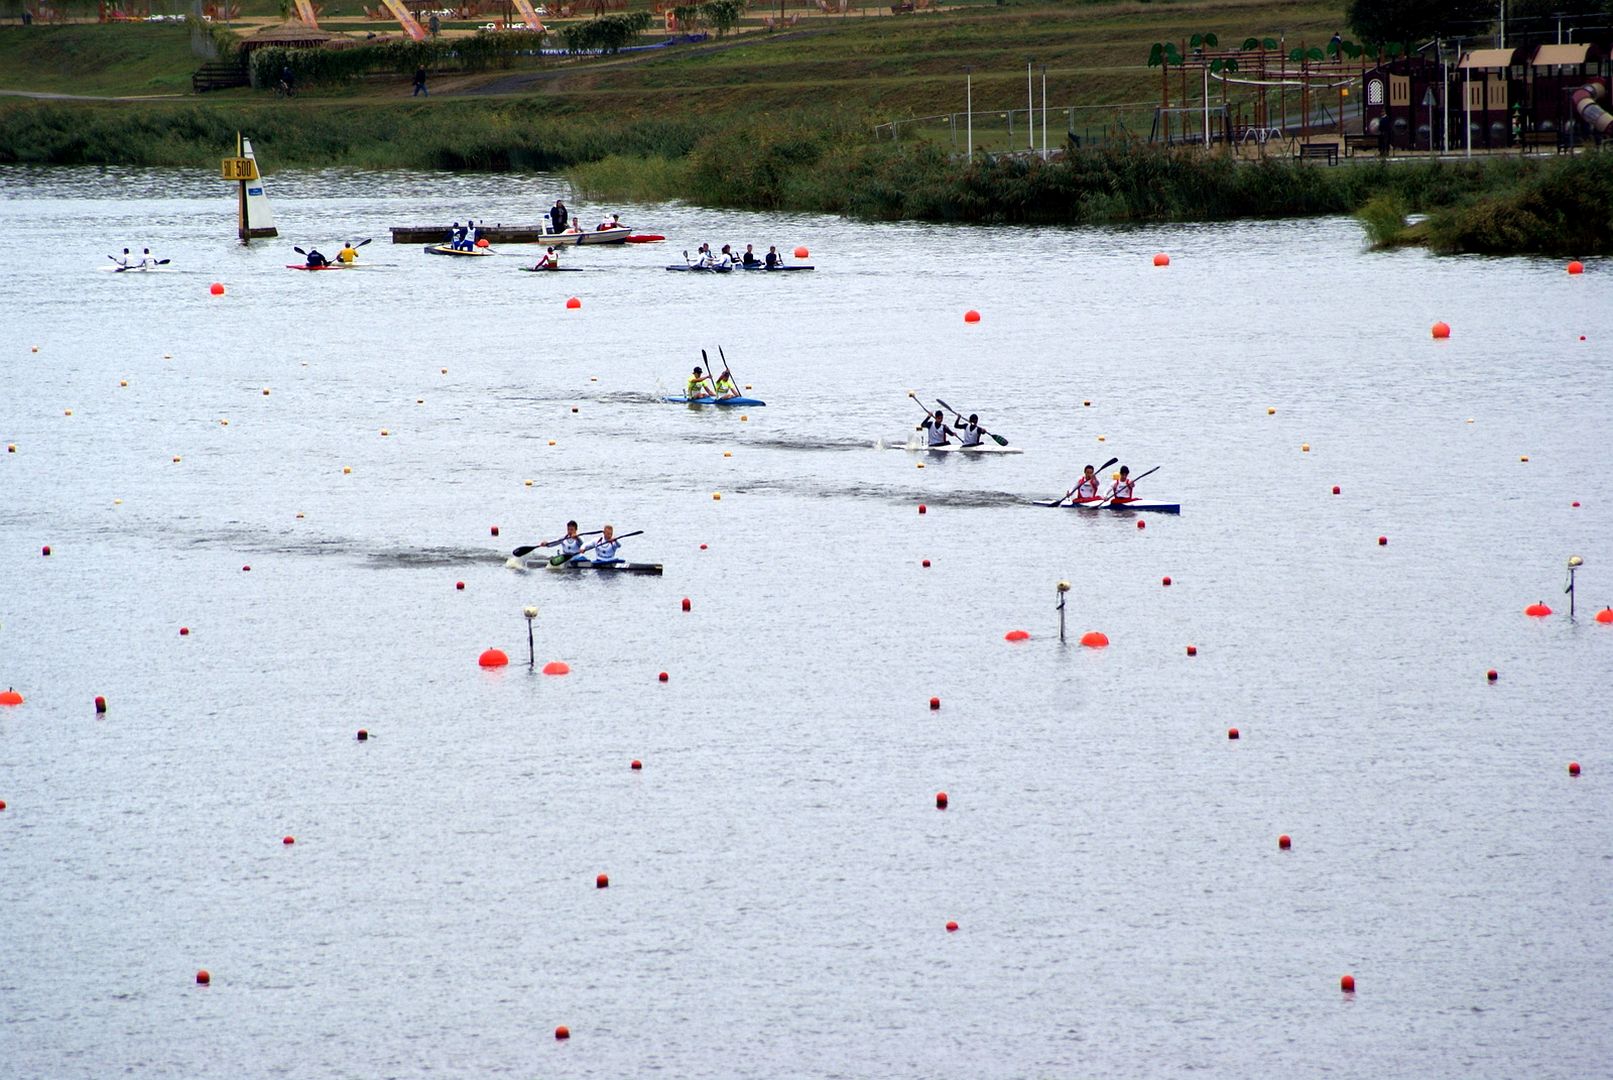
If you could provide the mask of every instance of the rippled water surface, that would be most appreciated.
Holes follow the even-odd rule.
[[[202,173],[0,170],[0,224],[12,245],[0,339],[0,527],[0,683],[25,695],[0,727],[0,1076],[1059,1076],[1613,1076],[1613,808],[1612,629],[1590,615],[1613,601],[1613,388],[1606,270],[1570,278],[1558,262],[1370,254],[1345,219],[1097,232],[883,225],[654,206],[601,207],[669,242],[568,254],[587,274],[523,275],[518,257],[454,261],[387,243],[387,226],[467,217],[528,222],[562,189],[552,178],[272,172],[281,240],[237,245],[230,188]],[[568,517],[643,531],[623,554],[665,564],[664,578],[586,579],[506,568],[508,548],[556,536]],[[1026,453],[964,460],[890,450],[921,416],[907,391],[977,411]],[[1184,513],[1136,520],[1034,507],[1113,455]],[[663,272],[701,240],[810,247],[814,274],[710,277]],[[718,345],[766,407],[717,414],[658,403]],[[293,248],[368,236],[363,272],[292,274]],[[149,244],[180,272],[141,276],[98,273],[110,251]],[[538,662],[568,662],[564,678],[529,672],[522,607],[531,604]],[[1069,579],[1070,644],[1059,643],[1054,583]],[[1574,621],[1562,591],[1568,555],[1583,556]],[[510,653],[508,669],[477,668],[487,646]]]

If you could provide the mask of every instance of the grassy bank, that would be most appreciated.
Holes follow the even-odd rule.
[[[191,54],[189,29],[182,24],[0,26],[0,89],[87,95],[147,95],[184,93],[190,89],[190,74],[201,62]]]

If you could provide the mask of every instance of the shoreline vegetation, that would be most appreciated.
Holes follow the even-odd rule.
[[[361,74],[362,56],[347,62],[335,84],[285,100],[252,90],[130,101],[0,100],[0,164],[215,167],[238,130],[248,132],[267,168],[332,167],[372,170],[562,171],[589,200],[684,201],[713,207],[838,214],[863,219],[1002,224],[1107,225],[1355,214],[1374,249],[1422,245],[1438,253],[1532,254],[1583,257],[1613,252],[1613,154],[1498,156],[1467,160],[1355,159],[1336,167],[1276,155],[1255,161],[1154,146],[1129,138],[1069,139],[1048,162],[1024,153],[962,153],[946,136],[877,138],[873,127],[892,116],[891,87],[870,74],[871,56],[900,56],[928,40],[971,53],[976,32],[1019,62],[1018,94],[1024,120],[1024,39],[1057,33],[1012,7],[906,21],[891,18],[828,22],[800,44],[752,33],[722,45],[647,58],[543,61],[539,69],[511,72],[494,57],[478,58],[487,76],[438,74],[448,90],[426,100],[406,97],[408,74]],[[950,73],[890,76],[905,101],[953,91]],[[1078,28],[1106,10],[1153,20],[1161,8],[1111,9],[1093,3],[1060,15]],[[773,84],[735,82],[799,55],[808,57]],[[0,58],[19,58],[19,28],[1,29]],[[157,52],[153,30],[148,60],[176,71],[185,60]],[[976,109],[995,91],[985,77],[976,77]],[[27,84],[29,72],[14,66],[8,84]],[[1119,96],[1143,92],[1123,84]]]

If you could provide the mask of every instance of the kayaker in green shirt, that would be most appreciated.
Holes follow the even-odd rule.
[[[686,398],[691,399],[714,396],[714,392],[709,386],[701,367],[696,366],[686,385]]]

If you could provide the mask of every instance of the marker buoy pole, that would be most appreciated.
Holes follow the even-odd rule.
[[[1056,607],[1059,617],[1059,639],[1061,643],[1065,643],[1066,635],[1065,604],[1066,595],[1071,587],[1068,581],[1061,580],[1056,585],[1057,602]]]
[[[538,613],[537,606],[527,606],[522,610],[527,624],[527,633],[529,649],[529,670],[535,668],[535,655],[533,635],[533,622]]]
[[[1570,618],[1573,619],[1575,614],[1575,575],[1577,571],[1583,564],[1583,559],[1578,556],[1570,556],[1567,563],[1569,576],[1569,580],[1565,590],[1570,600]]]

